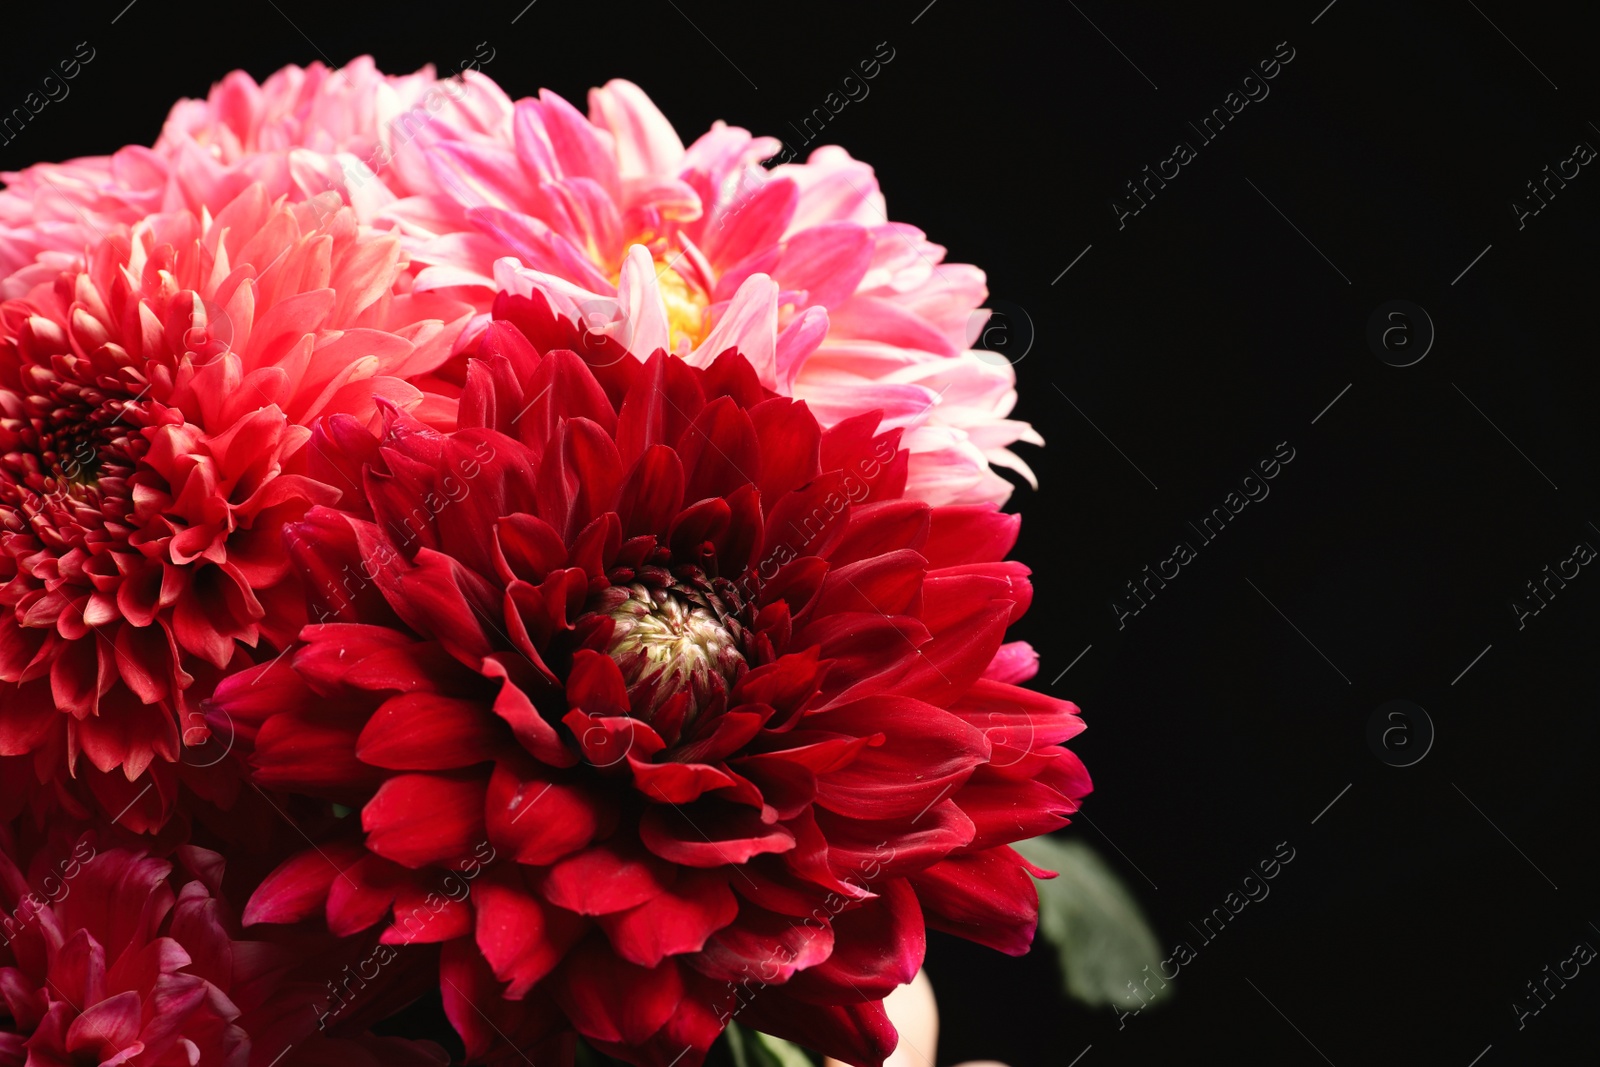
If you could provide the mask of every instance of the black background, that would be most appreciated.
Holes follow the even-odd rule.
[[[1595,670],[1600,578],[1591,564],[1520,630],[1510,600],[1581,541],[1600,547],[1592,364],[1599,168],[1591,163],[1521,229],[1510,204],[1581,141],[1600,148],[1592,40],[1578,6],[1460,0],[1420,8],[1362,0],[1264,5],[973,2],[775,5],[555,0],[430,4],[241,0],[225,4],[7,5],[0,108],[8,112],[84,39],[97,50],[70,90],[0,150],[5,169],[154,141],[168,105],[241,66],[260,79],[281,65],[374,54],[383,70],[454,69],[489,43],[488,72],[515,98],[546,86],[581,104],[586,88],[620,75],[642,84],[689,141],[715,118],[783,137],[885,40],[895,57],[823,136],[876,166],[891,212],[985,269],[1019,379],[1019,410],[1050,442],[1026,453],[1042,484],[1012,498],[1026,520],[1016,555],[1034,567],[1038,599],[1017,633],[1041,651],[1039,686],[1079,702],[1091,729],[1077,742],[1097,787],[1072,830],[1102,852],[1142,901],[1163,944],[1195,947],[1169,1006],[1122,1019],[1062,1001],[1050,952],[1014,960],[940,936],[929,950],[946,1026],[939,1061],[992,1056],[1020,1065],[1186,1062],[1507,1064],[1593,1062],[1600,977],[1587,968],[1519,1030],[1512,1003],[1581,941],[1600,946],[1595,850]],[[1383,764],[1366,740],[1372,710],[1398,697],[1425,707],[1437,733],[1427,757],[1405,769]],[[1421,363],[1390,367],[1366,343],[1368,316],[1397,298],[1425,307],[1437,336]],[[1282,441],[1295,457],[1210,545],[1187,531]],[[1190,930],[1284,841],[1295,860],[1209,945]],[[1211,144],[1190,129],[1282,42],[1295,57]],[[1109,201],[1184,140],[1199,156],[1121,228]],[[1111,600],[1182,539],[1199,555],[1121,627]]]

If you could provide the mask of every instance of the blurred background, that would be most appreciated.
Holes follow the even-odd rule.
[[[1,169],[153,142],[169,105],[241,66],[260,80],[279,66],[373,55],[389,73],[475,60],[515,98],[549,87],[574,102],[612,76],[639,82],[689,140],[718,118],[804,147],[797,127],[866,59],[893,55],[812,143],[838,143],[875,166],[891,213],[987,272],[995,314],[977,342],[1016,366],[1022,417],[1049,441],[1025,453],[1041,484],[1013,495],[1038,596],[1017,633],[1041,653],[1037,687],[1078,702],[1091,728],[1076,742],[1097,788],[1064,838],[1093,848],[1148,916],[1163,975],[1096,1009],[1069,998],[1049,944],[1018,960],[936,935],[927,960],[944,1016],[940,1063],[976,1058],[1085,1067],[1208,1058],[1247,1063],[1562,1064],[1595,1052],[1600,975],[1570,962],[1578,944],[1600,947],[1595,834],[1600,567],[1582,562],[1600,549],[1594,359],[1600,181],[1592,40],[1572,6],[1463,1],[1423,6],[1344,0],[1272,4],[1028,5],[995,0],[765,6],[682,0],[596,5],[570,0],[428,3],[121,1],[8,8],[0,113],[20,105],[60,60],[93,52],[64,97],[0,137]],[[448,1032],[436,1006],[422,1004],[397,1026]],[[1146,974],[1083,979],[1105,992]]]

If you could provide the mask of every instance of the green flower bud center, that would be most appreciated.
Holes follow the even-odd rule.
[[[647,717],[680,691],[690,693],[686,719],[692,721],[716,693],[727,690],[746,668],[733,628],[708,604],[676,588],[652,588],[638,583],[608,591],[616,602],[603,610],[615,623],[608,652],[618,664],[638,709],[640,696],[646,697],[644,712]]]

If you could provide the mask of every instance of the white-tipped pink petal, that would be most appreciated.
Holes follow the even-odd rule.
[[[1005,499],[1011,491],[1011,485],[990,469],[986,456],[967,439],[963,431],[946,425],[924,424],[907,434],[902,443],[913,453],[907,483],[907,496],[950,504],[982,503]]]
[[[870,388],[870,408],[863,397],[869,388],[862,379],[843,375],[802,376],[795,384],[793,396],[805,401],[821,422],[831,425],[867,411],[876,410],[881,413],[881,428],[889,429],[919,426],[927,420],[938,404],[937,394],[923,386],[873,383]]]
[[[681,179],[658,177],[653,175],[623,179],[623,203],[629,207],[629,218],[642,220],[650,212],[679,224],[691,222],[699,218],[703,211],[703,205],[699,195],[693,187]]]
[[[684,157],[684,146],[670,123],[638,85],[624,79],[612,79],[603,88],[591,89],[589,95],[590,120],[596,125],[608,129],[615,139],[618,166],[622,179],[673,175]]]
[[[621,343],[625,349],[641,357],[646,357],[655,351],[671,351],[671,332],[665,303],[659,285],[653,259],[642,245],[634,245],[630,249],[622,269],[618,285],[618,302],[622,317],[619,331],[604,331]]]
[[[800,189],[800,200],[787,232],[791,234],[828,221],[851,221],[870,226],[887,221],[884,201],[871,166],[852,158],[846,150],[837,146],[821,146],[812,153],[805,164],[781,164],[770,172],[775,177],[786,177],[795,181]]]
[[[615,141],[610,132],[594,126],[574,107],[558,95],[547,90],[540,90],[537,119],[550,148],[555,178],[585,177],[598,181],[614,196],[620,195],[620,176],[617,162]]]
[[[776,373],[779,391],[793,396],[795,381],[806,362],[818,348],[826,336],[829,326],[827,313],[823,307],[812,305],[791,320],[778,336],[775,349]]]
[[[778,286],[766,274],[756,274],[746,280],[735,294],[712,331],[686,359],[693,366],[709,366],[720,354],[735,348],[748,360],[763,385],[774,389],[777,383],[777,363],[776,358]]]
[[[522,180],[515,153],[510,148],[445,142],[435,145],[429,156],[435,179],[454,193],[458,201],[470,207],[482,206],[508,208],[519,201]]]
[[[829,308],[840,307],[857,291],[871,263],[876,243],[870,231],[856,223],[837,222],[822,224],[792,235],[784,244],[780,259],[771,274],[784,288],[806,290],[810,303]]]
[[[1039,485],[1037,477],[1029,465],[1007,448],[996,447],[981,449],[990,466],[1012,470],[1024,479],[1032,489],[1037,489]],[[1043,439],[1039,439],[1028,443],[1043,444]],[[1028,432],[1032,435],[1032,429],[1028,426]],[[1014,424],[1024,426],[1028,424]]]
[[[585,309],[607,312],[607,321],[620,315],[620,303],[615,295],[596,293],[557,276],[525,267],[514,257],[503,257],[494,263],[494,282],[498,290],[511,295],[532,298],[539,296],[558,314],[576,321],[585,321]]]
[[[773,137],[754,137],[747,131],[718,121],[704,134],[693,142],[685,152],[679,173],[704,177],[706,187],[716,193],[712,200],[720,204],[731,196],[734,190],[723,188],[724,184],[736,182],[741,172],[776,154],[782,146],[782,142]],[[764,176],[765,171],[759,171],[758,176]]]
[[[988,667],[983,671],[983,677],[991,681],[1013,684],[1020,684],[1034,677],[1038,671],[1039,654],[1029,643],[1024,641],[1004,642],[996,652]]]

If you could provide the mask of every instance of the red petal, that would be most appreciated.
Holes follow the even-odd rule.
[[[688,870],[681,873],[675,884],[645,903],[625,911],[602,915],[598,920],[618,954],[628,961],[644,967],[656,967],[666,956],[699,951],[712,934],[733,922],[738,912],[738,903],[723,873]]]
[[[413,503],[413,512],[422,509],[439,514],[438,526],[441,551],[462,561],[468,568],[487,576],[494,571],[494,541],[483,533],[494,528],[503,516],[527,513],[535,504],[533,456],[519,443],[495,431],[468,428],[451,435],[445,440],[431,495]]]
[[[744,575],[751,562],[756,559],[762,548],[763,522],[759,491],[755,485],[747,484],[734,491],[727,499],[731,514],[728,532],[715,542],[717,561],[717,574],[731,578]]]
[[[741,1023],[777,1037],[796,1042],[857,1067],[880,1067],[897,1046],[898,1036],[880,1002],[835,1006],[810,1005],[776,994],[752,998],[739,1018]]]
[[[496,542],[507,569],[501,576],[506,582],[516,578],[536,585],[544,581],[548,574],[566,563],[567,549],[559,534],[550,524],[535,516],[526,514],[516,514],[499,518],[494,528]]]
[[[726,535],[732,522],[732,509],[728,502],[719,496],[700,500],[686,508],[674,518],[667,531],[667,539],[673,552],[675,562],[689,562],[709,570],[715,544]]]
[[[632,1045],[644,1043],[672,1016],[684,994],[683,982],[675,962],[669,959],[653,970],[639,967],[616,958],[603,937],[593,936],[568,955],[552,992],[577,1030],[586,1037],[603,1041],[620,1041]]]
[[[613,818],[612,803],[581,780],[529,761],[498,762],[489,783],[485,804],[488,836],[495,849],[503,849],[518,863],[540,866],[549,864],[588,844]]]
[[[617,443],[621,456],[630,463],[655,446],[673,447],[706,403],[697,376],[680,360],[659,352],[650,357],[630,387],[620,409],[617,427]]]
[[[411,692],[421,690],[446,692],[467,687],[473,679],[461,663],[449,655],[437,642],[409,642],[403,645],[377,652],[348,667],[341,679],[345,685],[377,691]]]
[[[727,1018],[736,1010],[734,1006],[720,1007],[719,1002],[727,993],[725,984],[716,983],[687,969],[680,969],[686,991],[678,1007],[656,1033],[644,1044],[632,1045],[595,1041],[595,1045],[608,1055],[647,1067],[699,1067],[706,1052],[721,1034]]]
[[[620,458],[613,440],[599,425],[587,419],[573,419],[563,424],[562,431],[552,440],[541,461],[536,486],[539,514],[566,538],[570,538],[601,513],[615,509],[623,472]]]
[[[933,509],[918,501],[897,499],[862,506],[853,512],[849,529],[840,542],[826,554],[835,567],[902,549],[910,549],[926,555],[925,546]]]
[[[365,930],[383,918],[388,911],[407,875],[404,869],[376,855],[368,854],[349,866],[329,885],[326,912],[329,930],[337,936],[344,937]]]
[[[508,1056],[515,1052],[517,1063],[528,1053],[522,1052],[557,1028],[566,1028],[559,1012],[549,1001],[536,995],[514,1004],[504,1000],[496,978],[472,939],[462,938],[445,944],[440,955],[439,976],[444,1009],[453,1026],[462,1037],[470,1061],[484,1061],[496,1049]]]
[[[863,749],[851,764],[818,777],[818,804],[842,814],[877,819],[916,814],[959,787],[989,755],[989,746],[982,733],[953,714],[921,701],[896,697],[876,697],[810,716],[807,727],[857,736],[883,734],[885,742]]]
[[[570,729],[576,740],[584,761],[599,769],[617,766],[630,755],[647,760],[664,749],[666,745],[651,726],[631,716],[591,716],[581,710],[573,709],[561,720]],[[656,722],[661,722],[662,713],[658,711]],[[679,694],[686,700],[687,694]]]
[[[980,678],[959,700],[950,705],[951,711],[984,731],[995,747],[1005,746],[1023,752],[1065,741],[1081,732],[1085,727],[1075,704],[1013,685]],[[993,760],[994,765],[1003,766],[1013,761],[997,756]]]
[[[931,632],[938,632],[922,608],[922,595],[926,573],[922,556],[909,549],[901,549],[841,566],[836,565],[828,573],[819,596],[810,608],[813,618],[838,612],[874,611],[886,615],[913,615],[921,619]]]
[[[484,628],[484,619],[494,620],[499,611],[499,597],[483,578],[467,570],[457,560],[428,549],[420,549],[410,567],[399,563],[378,569],[376,581],[393,610],[418,634],[437,639],[450,653],[469,666],[476,666],[494,647]],[[390,552],[388,548],[377,548],[377,552]]]
[[[470,904],[453,896],[452,884],[465,885],[454,875],[446,875],[439,883],[442,892],[429,890],[415,883],[405,883],[399,887],[393,907],[393,921],[380,936],[380,943],[404,945],[441,943],[468,936],[472,933],[473,910]]]
[[[518,421],[518,429],[524,441],[552,442],[558,438],[560,419],[590,421],[609,441],[617,429],[616,413],[588,366],[573,351],[557,350],[547,353],[524,388],[525,394],[535,398]]]
[[[572,766],[578,762],[577,754],[568,748],[553,725],[547,721],[522,689],[511,680],[504,665],[494,659],[486,659],[480,668],[486,677],[505,679],[493,706],[494,712],[510,724],[514,735],[521,746],[542,762],[553,767]]]
[[[691,501],[729,496],[743,484],[759,482],[761,471],[761,453],[751,417],[730,398],[722,397],[708,403],[677,443],[677,449],[688,477],[684,498]]]
[[[880,896],[833,916],[835,949],[825,961],[796,975],[785,988],[785,992],[800,999],[827,1005],[880,1000],[899,986],[910,983],[922,965],[926,946],[922,913],[915,892],[903,878],[874,884]]]
[[[802,652],[782,656],[747,673],[736,683],[729,698],[729,708],[735,708],[746,703],[764,704],[774,708],[774,714],[768,725],[769,730],[782,730],[792,725],[817,692],[823,672],[818,663],[819,653],[813,646]]]
[[[975,851],[1043,835],[1067,825],[1068,815],[1079,809],[1078,798],[1088,793],[1088,777],[1077,757],[1064,750],[1056,749],[1062,758],[1050,761],[1061,764],[1060,772],[1050,776],[1062,781],[1069,791],[1065,793],[1050,781],[1011,779],[985,765],[954,796],[955,802],[975,825],[976,833],[969,847]]]
[[[843,878],[868,884],[921,871],[955,852],[966,849],[974,840],[977,828],[953,799],[943,799],[916,815],[887,820],[857,819],[839,815],[818,807],[814,818],[828,841],[828,859]]]
[[[859,696],[888,690],[922,661],[917,651],[931,643],[931,636],[919,620],[910,615],[888,616],[874,611],[834,613],[817,619],[795,633],[795,643],[801,646],[816,645],[823,659],[832,661],[824,692],[826,700],[832,701],[842,693]]]
[[[719,768],[701,763],[668,762],[659,764],[649,763],[631,756],[629,760],[636,788],[647,797],[663,803],[684,804],[696,800],[707,791],[732,786],[735,780]]]
[[[65,642],[51,669],[51,688],[55,704],[62,711],[84,718],[94,713],[98,703],[97,683],[99,672],[96,643],[105,638],[95,637],[91,639]]]
[[[511,983],[503,996],[511,1000],[520,1000],[563,959],[590,924],[570,913],[543,903],[514,875],[489,877],[477,885],[474,892],[476,919],[475,941],[499,980]]]
[[[381,704],[357,739],[356,754],[366,764],[396,770],[450,770],[493,759],[494,752],[509,740],[503,733],[505,726],[481,702],[423,692],[393,697]]]
[[[67,1030],[65,1048],[75,1062],[91,1057],[106,1060],[117,1058],[119,1053],[136,1043],[140,1032],[141,998],[137,992],[126,991],[87,1007],[72,1023]]]
[[[367,849],[403,865],[416,868],[465,856],[485,838],[484,819],[486,783],[477,776],[467,778],[418,773],[398,775],[387,780],[362,810],[362,825],[367,835]]]
[[[795,844],[794,834],[782,825],[767,825],[753,809],[704,798],[685,809],[649,806],[640,820],[640,838],[650,851],[663,859],[689,867],[709,868],[742,863],[757,855],[789,851]]]
[[[348,673],[372,656],[398,649],[408,653],[418,643],[407,634],[386,626],[349,623],[327,623],[305,627],[299,637],[307,644],[295,653],[292,659],[296,675],[318,692],[328,696],[339,693]],[[230,685],[234,679],[227,679],[219,688],[218,698]]]
[[[821,473],[820,458],[821,432],[816,420],[804,402],[776,396],[753,407],[749,412],[760,446],[763,467],[759,484],[762,501],[769,507],[783,495],[813,480]]]
[[[53,728],[62,724],[61,714],[52,703],[49,687],[42,684],[26,684],[21,686],[6,685],[0,688],[0,701],[4,702],[5,714],[0,717],[0,756],[15,756],[27,754],[42,744]]]
[[[917,656],[904,658],[899,673],[886,671],[850,692],[851,697],[886,690],[944,706],[957,700],[980,678],[1003,641],[1012,611],[1009,601],[982,601],[971,607],[959,624],[950,626],[919,647]]]
[[[995,504],[979,504],[934,508],[927,543],[922,549],[931,569],[976,562],[1002,560],[1017,540],[1021,519],[1019,515],[1002,513]]]
[[[323,906],[333,880],[365,854],[358,844],[333,842],[294,856],[280,864],[253,892],[245,908],[242,921],[246,926],[258,923],[290,923],[306,918]]]
[[[720,397],[729,397],[742,409],[751,409],[771,395],[762,387],[756,371],[748,360],[731,350],[716,354],[716,358],[700,377],[701,384],[708,402]]]
[[[625,535],[630,537],[645,534],[662,534],[683,506],[684,478],[682,463],[677,453],[668,446],[656,444],[649,447],[637,459],[625,478],[619,493],[618,512],[623,524]]]
[[[630,706],[626,683],[616,662],[610,657],[588,649],[583,649],[574,653],[571,670],[566,683],[566,694],[569,708],[580,709],[592,716],[628,716]]]
[[[634,843],[614,839],[559,861],[545,872],[542,889],[547,901],[579,914],[603,915],[635,907],[659,895],[673,885],[675,870]]]
[[[695,969],[710,977],[732,982],[741,982],[752,979],[771,984],[786,983],[795,973],[819,964],[834,950],[834,933],[825,915],[809,917],[802,922],[752,906],[742,908],[737,921],[712,936],[703,951],[687,960]]]
[[[929,571],[924,588],[924,610],[918,614],[935,635],[965,626],[976,606],[997,600],[1009,601],[1013,610],[1007,621],[1011,621],[1019,615],[1017,608],[1031,602],[1031,584],[1028,580],[1029,568],[1015,561],[999,562]]]
[[[369,791],[382,781],[382,772],[359,761],[354,754],[358,731],[355,727],[323,722],[307,713],[288,713],[270,717],[258,733],[251,763],[255,770],[254,780],[262,787],[319,794],[346,800]]]
[[[856,520],[845,486],[845,477],[841,472],[831,471],[768,505],[768,515],[763,541],[768,548],[767,559],[784,560],[806,555],[827,556],[845,533],[854,531]]]
[[[925,909],[927,925],[1012,955],[1026,954],[1032,942],[1037,922],[1037,893],[1021,857],[1009,847],[1001,847],[948,859],[910,878]]]

